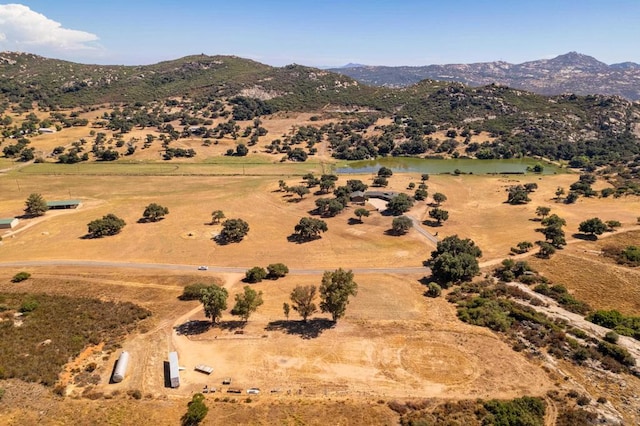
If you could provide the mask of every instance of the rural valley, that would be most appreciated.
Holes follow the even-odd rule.
[[[640,412],[640,104],[617,96],[564,94],[548,96],[492,84],[472,88],[461,83],[425,80],[404,88],[374,87],[329,71],[297,65],[273,67],[239,57],[195,55],[147,66],[106,66],[78,64],[25,53],[0,53],[0,219],[0,423],[5,424],[305,424],[522,424],[526,425],[639,424]],[[129,355],[122,377],[114,378],[123,351]],[[492,163],[502,171],[486,173],[472,167]],[[463,164],[438,173],[433,162]],[[177,374],[172,371],[169,352],[178,354]],[[357,167],[367,160],[380,162],[363,171]]]

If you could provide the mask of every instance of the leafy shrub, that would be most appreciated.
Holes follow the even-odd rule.
[[[285,276],[289,273],[289,269],[285,264],[281,263],[275,263],[273,264],[269,264],[267,267],[267,273],[268,271],[267,277],[271,279],[277,279]]]
[[[19,312],[26,313],[32,312],[36,309],[38,308],[39,304],[36,300],[25,300],[21,305],[19,309]]]
[[[614,331],[610,331],[606,333],[604,337],[604,340],[610,343],[615,344],[617,343],[619,339],[619,335]]]
[[[428,285],[428,289],[426,293],[429,297],[435,298],[440,296],[442,291],[441,287],[436,283],[431,281]]]
[[[31,276],[31,274],[27,272],[22,271],[14,275],[11,281],[14,283],[18,283],[26,280],[30,278]]]
[[[484,418],[483,424],[506,425],[538,425],[542,426],[544,424],[545,404],[543,400],[539,398],[527,397],[523,397],[508,401],[491,400],[484,403],[484,407],[491,415]]]
[[[260,282],[267,277],[267,272],[263,267],[256,266],[246,271],[245,276],[245,281],[251,283],[255,283]]]

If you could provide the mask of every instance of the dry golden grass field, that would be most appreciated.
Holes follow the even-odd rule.
[[[21,215],[27,195],[38,191],[48,200],[79,199],[83,204],[78,210],[50,211],[42,218],[25,219],[11,232],[0,232],[0,291],[39,292],[76,295],[134,302],[154,312],[121,345],[133,357],[127,377],[121,384],[107,384],[119,351],[110,354],[92,347],[71,363],[62,378],[70,398],[56,399],[39,386],[10,380],[0,404],[0,424],[63,424],[72,417],[80,424],[177,424],[191,395],[207,385],[221,389],[222,377],[233,377],[233,387],[259,387],[262,394],[245,403],[246,395],[233,396],[237,402],[213,402],[229,395],[217,393],[206,395],[210,411],[205,424],[216,424],[221,417],[229,424],[326,424],[329,412],[332,424],[395,424],[398,416],[386,406],[387,401],[406,398],[476,399],[541,395],[563,384],[534,361],[517,352],[489,330],[459,322],[455,307],[443,298],[425,298],[418,271],[435,246],[414,228],[403,236],[388,235],[392,219],[367,204],[372,214],[360,223],[353,222],[355,205],[327,221],[329,230],[319,239],[301,244],[288,241],[296,223],[314,209],[317,195],[309,194],[302,199],[278,190],[278,180],[300,186],[302,174],[329,172],[331,159],[322,154],[306,163],[279,163],[280,156],[253,154],[240,162],[220,155],[236,142],[226,139],[218,145],[203,148],[200,141],[180,141],[199,150],[196,160],[163,162],[152,148],[135,154],[131,164],[35,164],[0,174],[0,217]],[[572,242],[550,260],[530,259],[533,266],[596,308],[615,308],[636,316],[640,310],[639,271],[622,267],[593,253],[609,242],[638,243],[639,233],[625,232],[637,225],[640,203],[638,197],[581,199],[571,206],[552,200],[557,187],[567,188],[578,179],[574,173],[543,176],[434,175],[427,181],[429,194],[442,191],[448,199],[441,207],[449,211],[449,220],[439,227],[422,227],[439,238],[453,234],[473,239],[483,252],[484,265],[499,263],[518,242],[541,240],[535,215],[536,206],[548,206],[567,221],[566,233],[569,240],[581,221],[595,216],[623,223],[620,232],[596,242]],[[252,286],[263,293],[265,302],[243,327],[226,311],[221,327],[208,327],[199,303],[177,300],[185,284],[218,282],[230,290],[229,308],[244,285],[241,273],[217,273],[212,267],[247,268],[281,262],[300,272],[277,281],[264,281]],[[307,326],[300,325],[294,311],[286,322],[281,307],[296,284],[320,284],[320,271],[339,268],[366,270],[355,276],[360,292],[351,300],[346,316],[331,328],[326,314],[316,314]],[[228,218],[242,218],[250,224],[249,235],[239,244],[218,245],[213,239],[222,227],[211,223],[211,211],[221,209]],[[112,212],[128,223],[119,235],[98,239],[86,239],[87,223]],[[289,115],[264,120],[269,141],[308,121],[311,115]],[[169,350],[177,350],[184,367],[180,389],[165,388],[163,365]],[[43,151],[88,136],[88,126],[34,138]],[[505,205],[507,186],[532,182],[539,186],[528,205]],[[73,382],[71,372],[95,361],[102,381],[95,388]],[[169,208],[170,213],[158,223],[138,223],[147,204],[154,202]],[[419,173],[391,176],[389,190],[404,191],[411,182],[420,183]],[[408,214],[422,221],[429,220],[427,202],[418,202]],[[189,266],[160,269],[116,266],[117,262]],[[2,267],[1,262],[48,261],[49,266]],[[57,266],[60,260],[106,262],[101,266]],[[33,277],[20,284],[10,283],[11,276],[25,269]],[[197,363],[211,364],[215,370],[210,377],[192,370]],[[371,185],[372,175],[341,176],[338,185],[355,178]],[[140,390],[142,401],[131,400],[126,392]],[[196,271],[198,265],[210,265],[212,271]],[[396,268],[393,274],[374,270],[381,268]],[[0,169],[13,164],[0,158]],[[86,112],[90,120],[102,112]],[[145,130],[129,136],[144,138]]]

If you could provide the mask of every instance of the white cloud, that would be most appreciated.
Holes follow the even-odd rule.
[[[29,7],[19,4],[0,5],[0,50],[27,51],[32,53],[59,54],[82,51],[93,50],[97,48],[93,42],[98,41],[98,35],[82,31],[64,28],[59,22],[54,21],[39,13],[32,11]]]

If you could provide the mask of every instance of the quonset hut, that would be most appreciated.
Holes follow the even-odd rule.
[[[127,351],[123,351],[117,361],[112,378],[113,382],[118,383],[124,380],[129,360],[129,354]]]

